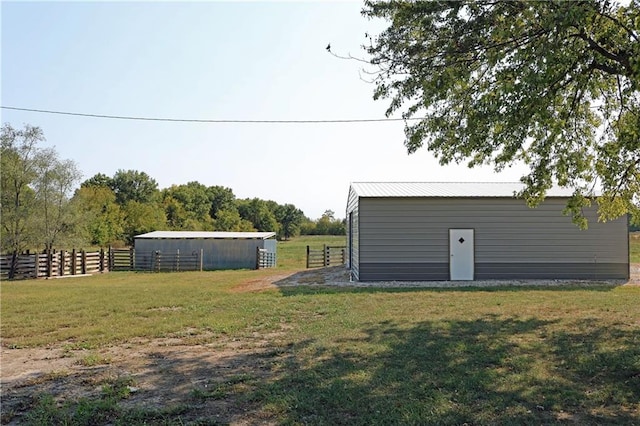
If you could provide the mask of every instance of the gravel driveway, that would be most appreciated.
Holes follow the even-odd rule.
[[[600,280],[596,281],[588,280],[487,280],[465,281],[388,281],[362,282],[350,280],[349,273],[345,266],[337,266],[304,270],[274,281],[274,285],[281,286],[311,285],[353,287],[415,287],[438,288],[479,287],[514,286],[549,286],[572,285],[611,285],[615,286],[624,285],[640,285],[640,264],[631,264],[631,277],[630,281],[622,280]]]

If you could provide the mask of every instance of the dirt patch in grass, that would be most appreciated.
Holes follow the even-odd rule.
[[[344,266],[332,266],[330,267],[302,270],[284,277],[274,282],[279,287],[306,285],[344,285],[355,284],[350,281],[350,275],[348,269]]]
[[[288,277],[293,273],[289,273],[287,274],[278,274],[278,275],[262,277],[260,278],[247,281],[236,286],[231,289],[231,293],[240,293],[261,291],[278,288],[274,284],[274,282],[279,281]]]
[[[274,289],[281,287],[307,285],[345,285],[349,284],[349,273],[345,266],[335,266],[331,267],[311,269],[263,277],[242,283],[232,288],[231,292],[236,293],[253,292]]]
[[[53,347],[39,348],[1,348],[0,383],[2,387],[2,424],[18,425],[25,422],[25,416],[37,406],[42,395],[50,395],[58,408],[67,403],[85,400],[100,401],[112,384],[125,381],[127,385],[118,405],[122,410],[146,410],[150,413],[164,413],[167,418],[186,423],[206,420],[213,424],[276,424],[277,413],[272,413],[263,407],[254,406],[245,396],[257,383],[268,379],[279,368],[282,351],[281,333],[256,334],[242,339],[223,336],[205,336],[195,330],[188,330],[178,335],[160,339],[137,339],[122,344],[96,349],[84,349],[71,342]],[[313,270],[275,275],[247,281],[231,289],[233,293],[255,292],[273,289],[283,285],[323,284],[334,281],[336,275],[344,274],[344,268],[325,270]],[[178,306],[165,306],[154,309],[165,311],[180,310]],[[286,332],[285,323],[282,332]]]
[[[66,402],[104,399],[108,389],[116,383],[125,381],[127,385],[117,403],[121,410],[147,411],[151,413],[164,413],[165,418],[179,419],[186,423],[206,419],[214,424],[271,424],[270,415],[255,407],[242,396],[255,384],[271,376],[278,354],[263,337],[254,339],[221,341],[202,345],[188,345],[178,338],[141,341],[95,350],[68,350],[57,348],[2,349],[2,424],[17,425],[25,422],[25,415],[34,409],[42,395],[50,395],[59,408]],[[82,360],[89,359],[108,360],[107,364],[88,365]]]

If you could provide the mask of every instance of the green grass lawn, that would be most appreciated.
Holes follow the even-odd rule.
[[[306,247],[309,246],[313,249],[322,249],[323,245],[336,246],[346,246],[346,237],[342,236],[302,236],[285,241],[279,241],[277,250],[278,254],[277,264],[279,269],[304,268],[306,264]]]
[[[269,351],[257,353],[269,373],[239,376],[221,388],[206,391],[194,388],[194,405],[157,417],[157,413],[121,409],[108,398],[97,401],[72,401],[62,407],[44,395],[29,418],[35,423],[95,424],[106,415],[109,424],[182,424],[188,410],[197,410],[201,401],[217,398],[262,412],[267,422],[292,425],[379,424],[549,424],[566,422],[576,424],[640,424],[640,287],[570,286],[559,288],[423,289],[394,289],[307,287],[285,287],[257,292],[234,292],[241,283],[296,269],[303,263],[307,243],[320,248],[326,239],[315,237],[279,243],[279,268],[263,270],[167,273],[111,273],[92,277],[2,283],[2,343],[5,348],[60,346],[93,350],[142,338],[181,337],[186,344],[203,345],[223,340],[250,341],[261,335],[271,335]],[[134,378],[105,389],[109,395],[119,395]],[[199,419],[193,424],[217,424],[212,419]],[[99,358],[86,357],[85,364],[101,363]]]

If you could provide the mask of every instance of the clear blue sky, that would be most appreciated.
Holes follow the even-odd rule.
[[[384,24],[361,17],[361,2],[45,2],[1,2],[2,30],[2,106],[110,115],[199,119],[302,120],[383,118],[388,101],[373,101],[374,86],[360,79],[361,62],[337,59],[324,50],[329,42],[336,54],[363,56],[364,34],[379,31]],[[470,170],[464,166],[441,167],[426,149],[410,156],[405,152],[403,122],[340,124],[214,124],[125,121],[0,110],[2,121],[19,128],[28,123],[42,128],[48,141],[43,146],[54,146],[62,159],[74,159],[86,179],[100,172],[111,176],[119,169],[145,171],[163,188],[192,181],[230,187],[238,198],[259,198],[294,204],[313,220],[329,208],[343,218],[350,181],[516,181],[523,171],[514,169],[497,176],[489,169]]]

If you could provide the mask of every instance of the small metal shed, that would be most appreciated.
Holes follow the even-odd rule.
[[[261,249],[273,254],[274,260],[277,247],[276,232],[232,232],[174,231],[155,231],[134,237],[134,242],[136,265],[145,263],[145,259],[153,254],[160,253],[170,255],[177,253],[200,255],[202,269],[208,270],[227,269],[255,269],[257,264],[257,251]]]
[[[347,201],[348,265],[354,278],[363,281],[397,280],[406,281],[525,279],[629,279],[629,253],[628,220],[626,216],[605,223],[599,222],[596,206],[583,209],[589,223],[588,230],[580,230],[563,211],[572,191],[559,188],[550,189],[544,202],[536,208],[530,208],[516,195],[524,186],[519,183],[360,182],[351,184]]]

